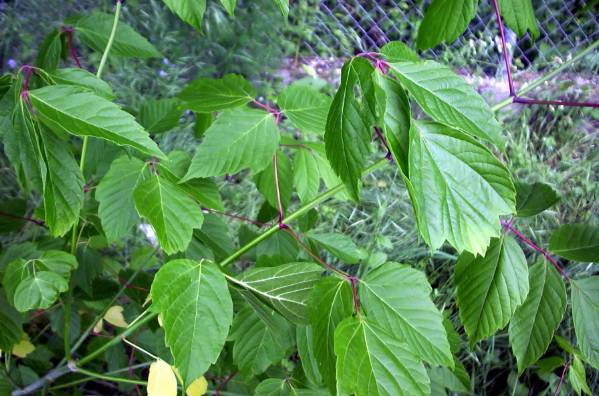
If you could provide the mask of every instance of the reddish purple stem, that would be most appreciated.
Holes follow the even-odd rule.
[[[552,394],[552,396],[556,396],[558,395],[562,384],[564,380],[571,362],[569,359],[565,364],[563,370],[556,388]]]
[[[511,71],[509,57],[507,50],[507,46],[505,37],[504,28],[500,14],[499,6],[497,0],[493,0],[494,9],[499,27],[502,45],[503,51],[503,55],[507,74],[509,89],[510,96],[516,96],[516,92],[514,86]]]
[[[513,99],[513,103],[524,104],[554,105],[559,105],[569,107],[584,107],[599,108],[599,103],[583,102],[571,101],[549,100],[531,99],[515,96]]]
[[[391,151],[385,138],[381,131],[379,127],[374,127],[374,129],[375,133],[384,146],[387,151],[385,158],[390,162],[393,162],[393,159]]]
[[[69,27],[63,27],[62,30],[63,32],[67,33],[67,43],[70,56],[78,68],[82,68],[82,66],[80,63],[73,45],[73,28]]]

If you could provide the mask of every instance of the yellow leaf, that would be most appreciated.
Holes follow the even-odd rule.
[[[161,315],[158,315],[157,319],[158,321],[159,326],[162,327],[163,327],[163,325]]]
[[[208,385],[207,381],[203,375],[192,382],[186,391],[187,396],[201,396],[207,393],[208,389]]]
[[[14,345],[12,350],[12,354],[20,358],[24,358],[28,355],[35,350],[35,346],[30,342],[29,336],[25,333],[23,333],[20,342]]]
[[[103,329],[103,319],[100,319],[96,324],[93,329],[93,332],[96,333],[101,333]]]
[[[128,325],[124,318],[123,313],[123,307],[118,305],[110,307],[104,316],[104,320],[116,327],[127,328]]]
[[[148,380],[147,391],[148,396],[177,396],[177,381],[174,373],[170,365],[162,360],[157,360],[150,365]]]

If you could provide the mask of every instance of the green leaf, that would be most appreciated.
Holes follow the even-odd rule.
[[[291,199],[293,191],[293,180],[294,180],[292,164],[286,153],[279,149],[276,151],[277,159],[277,173],[279,184],[279,191],[283,210],[286,210]],[[271,159],[269,165],[263,170],[255,175],[253,179],[259,192],[263,195],[271,207],[278,208],[277,192],[276,187],[274,169],[274,159]]]
[[[427,8],[418,30],[417,43],[418,49],[424,50],[434,47],[442,42],[450,44],[464,32],[476,14],[478,6],[478,0],[433,0],[432,4]]]
[[[380,53],[387,62],[401,62],[405,61],[412,62],[418,62],[419,58],[416,52],[404,43],[399,41],[391,41],[386,44],[381,48]]]
[[[572,363],[568,371],[568,380],[574,391],[578,396],[582,392],[587,395],[591,396],[592,394],[587,383],[586,376],[585,368],[583,363],[579,357],[573,354],[572,359]]]
[[[359,282],[360,297],[367,315],[371,322],[376,323],[390,334],[396,335],[397,339],[408,344],[421,359],[430,363],[453,367],[453,360],[441,313],[435,306],[430,297],[432,289],[423,273],[407,266],[394,263],[386,263],[366,275],[364,279]]]
[[[318,364],[318,368],[324,382],[333,393],[336,388],[336,379],[334,341],[335,330],[340,322],[351,315],[353,311],[352,289],[348,281],[332,276],[321,279],[313,288],[308,301],[308,315],[312,328],[313,351]]]
[[[559,201],[559,197],[555,191],[548,185],[543,183],[535,183],[531,184],[521,183],[516,183],[516,209],[518,217],[527,217],[536,215],[542,212],[552,206]]]
[[[99,96],[101,96],[109,100],[115,99],[112,89],[108,83],[82,68],[62,68],[49,73],[51,78],[59,85],[72,85],[87,89]]]
[[[60,63],[63,51],[63,45],[62,32],[58,29],[54,29],[45,37],[39,48],[35,63],[36,66],[47,71],[51,71],[57,69]]]
[[[138,117],[140,124],[150,133],[155,134],[165,132],[179,125],[179,120],[183,114],[183,110],[180,106],[180,102],[176,99],[170,98],[145,101],[141,104]]]
[[[455,363],[455,369],[450,369],[446,367],[434,367],[429,370],[429,376],[431,381],[431,385],[438,384],[452,392],[465,393],[469,393],[471,387],[469,374],[460,361],[456,360]]]
[[[275,233],[259,244],[256,250],[256,266],[261,267],[272,267],[297,261],[299,250],[298,242],[287,232],[281,231]]]
[[[73,86],[53,85],[30,91],[29,95],[31,102],[42,122],[58,133],[66,132],[80,136],[91,136],[111,141],[119,145],[130,146],[146,154],[162,158],[166,158],[156,144],[130,114],[122,110],[116,105],[103,98]]]
[[[500,233],[499,216],[514,213],[515,190],[509,172],[501,162],[485,147],[464,133],[433,122],[414,122],[410,131],[409,178],[412,189],[412,200],[414,205],[420,231],[424,239],[433,250],[438,249],[446,240],[460,252],[464,250],[477,254],[484,254],[491,237],[498,237]]]
[[[254,392],[254,396],[329,396],[329,393],[318,390],[310,389],[300,389],[295,387],[294,382],[292,378],[281,379],[269,378],[259,383]]]
[[[368,61],[360,57],[355,57],[344,64],[341,73],[341,83],[329,110],[324,138],[327,157],[335,173],[339,176],[346,186],[350,195],[355,201],[359,201],[360,183],[361,175],[365,167],[365,163],[370,151],[372,119],[374,113],[370,105],[374,100],[374,90],[371,77],[373,68]],[[356,94],[356,89],[360,89],[361,101]]]
[[[318,194],[320,186],[320,174],[317,162],[310,150],[306,149],[300,149],[296,151],[294,158],[294,164],[293,183],[301,202],[305,204],[315,198]]]
[[[528,270],[525,256],[517,242],[509,236],[504,236],[500,238],[493,238],[485,256],[475,256],[466,252],[461,254],[456,265],[455,274],[455,281],[457,288],[457,303],[461,320],[472,345],[478,341],[493,334],[506,325],[518,307],[523,304],[529,292]]]
[[[198,138],[202,137],[207,129],[209,128],[213,121],[212,113],[195,113],[195,120],[193,132],[195,137]]]
[[[303,132],[309,132],[319,134],[324,134],[327,120],[327,116],[331,102],[331,98],[315,89],[304,85],[294,84],[289,86],[281,92],[277,99],[277,104],[286,117],[287,116],[294,125]]]
[[[252,292],[262,300],[276,310],[287,319],[298,324],[307,324],[307,302],[312,286],[321,278],[322,268],[315,263],[299,262],[273,267],[254,268],[242,274],[239,279],[230,278],[231,281],[242,288]]]
[[[134,191],[135,207],[140,215],[148,220],[154,229],[161,247],[167,255],[185,250],[191,241],[193,229],[202,227],[203,215],[200,206],[195,202],[178,186],[158,176],[154,175],[138,184]]]
[[[16,309],[21,312],[25,312],[34,309],[48,309],[57,299],[59,294],[68,290],[68,284],[66,280],[59,275],[48,271],[41,271],[33,274],[29,277],[20,282],[19,286],[16,288],[14,296],[14,304]]]
[[[376,102],[378,107],[381,128],[387,144],[393,156],[393,158],[399,166],[404,175],[408,174],[409,133],[411,122],[411,113],[409,100],[406,93],[399,83],[395,80],[378,72],[373,72],[373,80],[375,84],[375,94],[377,98]]]
[[[274,0],[275,3],[279,8],[285,19],[287,19],[289,15],[289,0]]]
[[[549,241],[549,250],[554,253],[569,260],[585,262],[599,262],[599,227],[586,224],[568,224],[560,227],[553,233]]]
[[[220,1],[222,5],[231,17],[233,17],[235,11],[237,0],[220,0]]]
[[[272,115],[263,111],[254,109],[236,109],[223,112],[219,117],[207,130],[203,141],[198,147],[193,158],[189,169],[182,181],[200,177],[218,176],[226,174],[234,174],[246,168],[250,168],[254,174],[264,169],[272,162],[272,158],[278,145],[279,135]]]
[[[229,233],[229,230],[227,225],[221,218],[213,214],[205,214],[202,227],[194,232],[194,236],[202,242],[214,252],[215,256],[218,260],[222,260],[234,252],[235,246]]]
[[[336,233],[320,233],[310,232],[305,235],[307,237],[318,245],[337,257],[346,264],[356,264],[361,260],[366,258],[363,250],[359,249],[350,237],[344,234]]]
[[[510,323],[509,330],[509,341],[517,361],[519,374],[534,363],[545,353],[564,314],[566,307],[566,291],[564,283],[558,271],[545,260],[542,260],[529,269],[529,293],[523,304],[517,308]]]
[[[476,91],[448,67],[432,61],[423,62],[406,62],[390,63],[390,69],[398,78],[403,86],[423,110],[436,121],[493,143],[502,148],[504,143],[501,127],[497,121],[490,107]]]
[[[274,326],[270,326],[259,317],[250,306],[245,306],[236,316],[232,324],[230,339],[234,341],[233,352],[233,360],[244,377],[252,377],[261,374],[274,364],[279,362],[286,357],[288,352],[293,345],[292,329],[289,323],[282,317],[272,310],[270,312]]]
[[[0,234],[13,232],[20,229],[25,224],[26,220],[25,220],[27,208],[27,201],[17,198],[13,199],[4,199],[0,204],[0,212],[10,216],[0,216]]]
[[[165,332],[166,343],[174,357],[175,365],[187,385],[206,372],[211,364],[215,363],[225,343],[233,317],[233,306],[225,278],[215,264],[204,260],[199,262],[183,259],[171,261],[162,266],[155,277],[151,289],[152,305],[160,314]]]
[[[203,17],[206,10],[206,0],[162,0],[166,5],[184,21],[199,31],[203,31],[201,26]]]
[[[220,79],[200,78],[193,81],[183,89],[178,96],[190,110],[200,113],[206,113],[239,107],[251,102],[256,97],[256,92],[250,83],[240,75],[228,74]]]
[[[314,344],[314,338],[312,328],[311,326],[296,326],[296,343],[303,371],[309,382],[315,385],[320,385],[323,381],[318,367],[318,363],[313,346]]]
[[[78,36],[81,41],[96,51],[102,53],[106,47],[112,30],[114,19],[114,15],[104,13],[96,11],[78,19],[74,26]],[[111,49],[110,54],[125,57],[147,58],[160,57],[160,52],[147,40],[128,25],[119,20]]]
[[[430,395],[429,379],[423,364],[413,353],[407,344],[398,342],[394,337],[366,319],[351,317],[340,323],[335,331],[335,351],[337,355],[337,361],[336,365],[338,386],[340,392],[357,396],[377,396]]]
[[[525,35],[527,31],[530,32],[530,36],[534,42],[540,35],[539,27],[535,16],[533,4],[531,0],[498,0],[499,7],[501,15],[505,24],[511,29],[520,37]]]
[[[0,350],[7,351],[12,351],[12,346],[19,342],[21,338],[23,321],[21,316],[5,298],[4,293],[0,293]]]
[[[99,183],[95,191],[95,198],[99,203],[98,212],[106,238],[110,242],[116,242],[123,238],[139,220],[134,201],[134,192],[139,183],[146,179],[151,175],[146,163],[134,157],[122,156],[112,162],[109,170]]]
[[[572,312],[577,343],[580,348],[585,361],[596,369],[599,369],[599,319],[599,284],[599,276],[592,276],[581,280],[571,281],[571,288]]]
[[[53,236],[61,236],[69,232],[75,223],[79,221],[79,216],[83,203],[84,195],[83,191],[84,181],[81,171],[70,150],[68,143],[62,140],[51,131],[47,129],[41,129],[41,136],[45,153],[47,171],[43,194],[45,221]]]

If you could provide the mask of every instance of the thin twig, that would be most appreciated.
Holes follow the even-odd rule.
[[[563,370],[556,388],[552,394],[552,396],[554,396],[558,395],[562,384],[564,380],[567,373],[569,367],[571,363],[571,360],[568,360],[565,364]]]

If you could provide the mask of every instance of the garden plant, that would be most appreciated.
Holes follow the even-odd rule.
[[[378,52],[363,52],[345,61],[336,91],[301,79],[283,88],[270,100],[260,97],[254,85],[239,74],[196,78],[173,96],[144,101],[137,112],[114,102],[115,92],[103,78],[111,57],[161,58],[154,45],[120,19],[123,2],[116,0],[113,15],[98,11],[69,17],[42,42],[34,62],[0,78],[0,137],[21,191],[19,198],[1,203],[0,232],[21,233],[26,237],[3,248],[0,264],[0,308],[0,395],[79,394],[78,385],[90,382],[95,394],[202,395],[422,395],[454,393],[484,394],[471,386],[470,364],[458,359],[461,353],[506,331],[519,376],[533,370],[559,371],[559,382],[543,394],[590,393],[585,370],[599,370],[599,276],[569,275],[570,263],[599,263],[599,227],[594,224],[563,224],[553,231],[546,249],[518,229],[519,220],[538,215],[559,202],[559,196],[548,184],[517,182],[505,164],[507,139],[495,113],[513,104],[595,106],[589,103],[533,100],[522,97],[597,47],[587,48],[564,64],[516,92],[509,75],[510,97],[492,106],[448,66],[421,57],[408,43],[389,42]],[[424,272],[406,263],[390,261],[338,231],[316,229],[320,209],[333,199],[360,203],[363,177],[386,166],[396,168],[408,194],[419,236],[433,253],[444,247],[459,256],[447,281],[456,287],[452,305],[435,304],[435,290]],[[476,12],[477,1],[435,1],[426,11],[416,43],[419,50],[457,39]],[[539,35],[530,0],[493,0],[503,37],[502,15],[517,34]],[[241,179],[250,179],[264,200],[257,215],[250,218],[227,210],[221,194]],[[194,152],[163,149],[155,138],[177,126],[182,117],[194,117]],[[206,0],[163,0],[168,9],[201,32]],[[151,241],[123,263],[117,260],[125,238],[141,229]],[[93,72],[81,66],[77,44],[98,53],[99,61]],[[565,315],[572,317],[574,331],[566,337],[554,335]],[[237,243],[230,237],[226,220],[241,222]],[[237,0],[220,0],[225,12],[234,18]],[[274,0],[285,19],[290,13],[288,1]],[[126,347],[131,351],[125,362],[117,354]],[[550,345],[563,353],[546,356]]]

